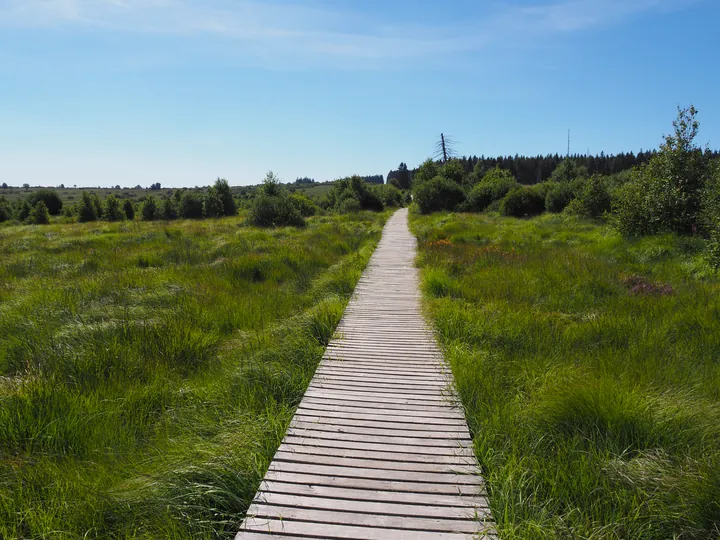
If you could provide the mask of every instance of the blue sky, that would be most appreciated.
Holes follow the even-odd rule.
[[[715,0],[252,0],[0,0],[0,180],[13,185],[148,185],[159,180],[164,186],[206,185],[220,175],[235,185],[258,183],[271,168],[286,182],[305,175],[322,181],[352,174],[385,174],[403,160],[413,168],[431,154],[441,131],[452,136],[457,154],[490,155],[564,153],[570,128],[573,152],[609,153],[657,147],[675,116],[676,106],[693,104],[700,110],[700,143],[720,148],[720,3]]]

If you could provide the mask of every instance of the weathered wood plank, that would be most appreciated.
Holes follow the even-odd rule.
[[[309,497],[268,492],[259,492],[255,501],[270,505],[289,506],[295,507],[370,513],[401,516],[414,516],[447,519],[456,519],[473,520],[477,517],[488,517],[489,510],[482,508],[464,507],[430,506],[423,504],[411,504],[354,500],[337,498]]]
[[[471,519],[465,520],[458,520],[428,517],[415,515],[406,516],[387,515],[369,512],[346,512],[339,509],[323,509],[289,506],[281,506],[265,503],[254,503],[248,511],[248,517],[309,521],[342,525],[351,525],[377,528],[400,529],[405,529],[413,531],[428,531],[462,533],[475,533],[478,529],[478,524]]]

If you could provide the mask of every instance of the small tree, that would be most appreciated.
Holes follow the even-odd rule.
[[[12,209],[9,201],[4,195],[0,195],[0,222],[9,221],[12,217]]]
[[[132,201],[128,199],[126,199],[123,204],[123,211],[128,220],[133,220],[135,217],[135,209],[134,205]]]
[[[178,215],[177,207],[173,198],[171,197],[167,197],[162,200],[161,211],[161,215],[163,219],[168,220],[172,220],[177,219]]]
[[[229,216],[237,215],[237,207],[227,180],[218,178],[215,183],[214,187],[216,192],[222,203],[222,215]]]
[[[209,218],[219,217],[224,214],[224,208],[222,199],[214,187],[209,187],[204,199],[203,208],[205,216]]]
[[[399,189],[404,190],[410,188],[410,173],[406,165],[403,161],[398,168],[398,173],[396,178]]]
[[[159,215],[159,211],[156,199],[152,196],[148,196],[143,204],[141,213],[143,221],[152,221],[158,219]]]
[[[87,222],[96,221],[98,218],[97,208],[93,199],[87,192],[83,191],[81,200],[79,201],[77,210],[79,222]]]
[[[105,198],[103,214],[104,218],[108,221],[119,221],[127,217],[121,208],[120,201],[114,194],[112,194]]]
[[[55,191],[50,189],[39,189],[30,194],[28,200],[31,207],[35,206],[37,202],[42,200],[45,204],[47,209],[51,215],[58,215],[62,212],[63,202]]]
[[[551,175],[550,180],[556,182],[562,182],[569,183],[578,178],[583,178],[588,176],[588,171],[586,167],[577,163],[573,158],[566,158],[558,165]]]
[[[678,117],[673,123],[674,133],[666,137],[658,153],[644,166],[634,170],[631,174],[631,180],[619,189],[613,203],[613,224],[625,235],[654,234],[664,231],[691,234],[705,224],[703,217],[703,200],[706,195],[706,183],[710,180],[711,170],[708,157],[694,142],[699,128],[696,109],[692,106],[685,109],[678,108]]]
[[[184,191],[180,199],[179,212],[180,217],[187,219],[198,219],[203,217],[203,202],[202,198],[192,191]]]
[[[49,224],[50,220],[50,215],[47,207],[44,201],[39,200],[32,209],[28,219],[32,223],[38,225]]]

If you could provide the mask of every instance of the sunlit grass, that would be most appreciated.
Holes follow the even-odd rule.
[[[720,283],[703,258],[703,240],[666,236],[627,241],[603,226],[557,215],[524,220],[483,215],[437,215],[411,218],[420,243],[419,259],[428,309],[452,368],[474,438],[475,448],[488,484],[493,511],[503,538],[716,538],[720,531]]]
[[[329,216],[310,219],[306,228],[265,230],[247,227],[243,218],[165,223],[102,223],[0,227],[0,538],[230,538],[238,527],[264,473],[379,236],[386,214],[363,213],[353,216]]]

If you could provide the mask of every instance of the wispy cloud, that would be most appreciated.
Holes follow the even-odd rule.
[[[276,63],[354,61],[376,61],[390,59],[422,59],[503,45],[507,42],[531,42],[541,38],[580,31],[625,20],[654,10],[680,8],[696,0],[559,0],[541,5],[526,1],[493,3],[491,8],[479,8],[470,20],[460,23],[437,22],[421,24],[388,23],[379,7],[372,13],[363,12],[363,1],[329,4],[321,4],[307,0],[303,2],[246,0],[0,0],[0,26],[23,27],[71,26],[109,31],[181,36],[205,36],[228,42],[236,55]]]

